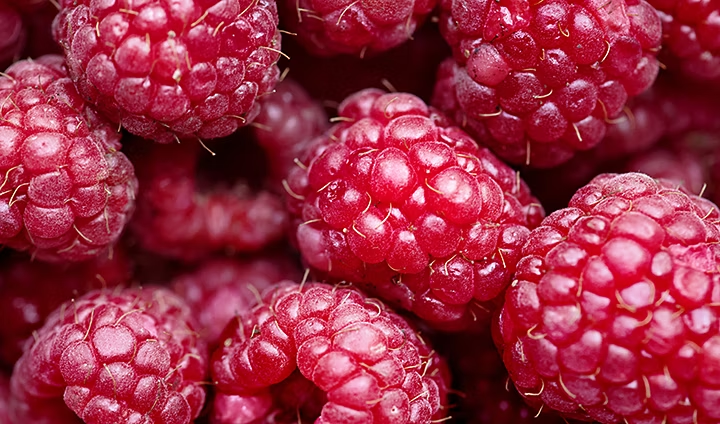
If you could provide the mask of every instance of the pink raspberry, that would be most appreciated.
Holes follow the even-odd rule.
[[[413,34],[435,7],[437,0],[365,0],[361,1],[347,0],[281,0],[284,10],[284,19],[292,31],[297,33],[300,41],[311,54],[322,56],[330,56],[340,54],[359,55],[360,58],[389,50],[411,39]]]
[[[116,129],[86,105],[67,76],[62,56],[49,55],[37,59],[15,62],[0,78],[0,163],[0,243],[14,249],[30,251],[35,258],[51,261],[80,261],[99,255],[117,241],[134,208],[137,184],[132,165],[120,150],[119,136]]]
[[[637,173],[599,175],[575,194],[568,207],[549,215],[531,235],[523,250],[524,257],[518,264],[515,281],[507,292],[498,323],[499,343],[512,380],[522,395],[562,414],[580,415],[603,423],[720,423],[720,411],[717,407],[720,396],[720,337],[717,317],[720,310],[720,280],[717,273],[717,261],[720,256],[720,213],[713,203],[679,189],[672,183]]]
[[[224,332],[223,346],[213,354],[211,370],[217,389],[212,415],[214,423],[247,422],[265,422],[264,418],[270,415],[294,414],[289,422],[298,422],[297,413],[318,414],[303,418],[317,424],[344,423],[426,423],[443,418],[447,415],[446,396],[449,382],[445,363],[403,318],[390,311],[380,302],[352,289],[313,283],[299,285],[288,282],[265,292],[260,303],[250,312],[230,321]],[[289,392],[285,386],[290,383],[307,389]],[[319,401],[325,401],[319,411],[315,407]]]
[[[22,354],[25,343],[43,324],[48,315],[66,301],[95,289],[110,289],[130,281],[131,270],[130,261],[122,250],[115,247],[111,253],[77,264],[43,264],[19,255],[12,255],[4,259],[0,267],[0,323],[0,361],[12,366]]]
[[[571,0],[552,0],[539,2],[522,0],[480,1],[442,0],[441,30],[453,49],[456,63],[448,62],[439,70],[437,105],[503,158],[513,163],[541,167],[551,167],[568,160],[576,151],[589,149],[601,141],[609,121],[620,115],[627,99],[649,88],[659,71],[656,56],[661,40],[661,24],[653,8],[643,0],[621,0],[582,2]]]
[[[200,336],[212,346],[217,344],[222,330],[232,318],[250,310],[257,301],[259,295],[269,287],[282,280],[295,280],[301,276],[296,264],[291,261],[289,257],[277,255],[275,256],[262,256],[245,260],[240,260],[227,258],[213,259],[206,261],[195,270],[176,277],[171,283],[173,290],[181,296],[195,312],[198,323]]]
[[[480,147],[459,128],[450,126],[444,117],[431,109],[417,97],[402,93],[385,94],[379,90],[369,89],[349,97],[340,107],[336,125],[309,150],[306,157],[292,171],[287,181],[289,208],[294,217],[293,230],[301,253],[309,265],[329,276],[354,282],[385,300],[397,304],[436,326],[462,328],[486,315],[493,301],[508,285],[529,230],[540,222],[544,212],[516,172],[497,159],[489,150]]]
[[[18,58],[24,46],[26,39],[26,29],[21,16],[16,10],[3,2],[0,2],[0,68],[5,68]]]
[[[69,417],[72,411],[86,423],[148,423],[164,424],[189,423],[198,416],[205,400],[204,380],[207,373],[207,348],[194,331],[196,327],[191,310],[179,297],[166,289],[149,287],[144,289],[128,289],[112,291],[93,291],[73,301],[65,303],[51,315],[15,366],[11,381],[11,412],[14,422],[67,422],[53,417]]]
[[[277,80],[279,73],[276,63],[280,53],[280,37],[276,3],[270,0],[241,0],[168,2],[159,0],[145,1],[133,5],[123,1],[112,0],[99,3],[89,0],[61,0],[62,9],[54,24],[54,36],[65,50],[70,74],[80,93],[114,122],[120,124],[131,133],[163,143],[173,142],[178,138],[216,138],[226,136],[253,119],[258,112],[257,97],[271,91]]]
[[[142,143],[137,144],[138,151],[130,154],[136,166],[141,185],[145,188],[139,193],[137,214],[131,223],[132,233],[143,249],[165,256],[189,261],[199,259],[221,250],[244,252],[256,251],[282,239],[286,230],[287,214],[279,197],[266,191],[256,192],[243,181],[216,181],[214,173],[236,173],[240,168],[237,163],[244,153],[218,151],[216,157],[201,149],[200,144],[189,141],[181,144],[165,145]],[[243,144],[232,138],[224,141],[224,146],[236,144],[241,149]],[[208,166],[200,166],[202,157],[208,157]],[[258,162],[255,156],[249,156],[254,161]],[[227,163],[221,162],[227,157]]]

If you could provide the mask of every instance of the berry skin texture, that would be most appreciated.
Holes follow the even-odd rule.
[[[345,0],[280,0],[284,7],[284,20],[289,24],[292,31],[297,33],[299,40],[311,54],[319,56],[331,56],[341,54],[355,55],[362,58],[389,50],[411,39],[413,34],[435,7],[437,0],[365,0],[361,1]]]
[[[217,392],[212,415],[212,423],[262,422],[265,417],[290,412],[296,415],[290,420],[281,422],[297,422],[297,411],[307,412],[316,408],[297,402],[298,398],[311,394],[307,401],[314,405],[323,397],[312,391],[309,383],[325,393],[326,400],[318,415],[304,418],[317,424],[344,423],[425,423],[444,418],[447,413],[446,397],[449,381],[446,365],[439,355],[421,339],[405,319],[387,309],[379,300],[369,298],[353,289],[317,283],[298,284],[286,282],[265,292],[260,303],[250,312],[230,321],[224,332],[223,346],[212,355],[211,369]],[[287,393],[288,378],[294,383],[308,388],[301,391]],[[288,394],[283,398],[278,395],[283,392]],[[239,416],[244,418],[239,421],[232,420]]]
[[[578,415],[604,423],[720,423],[719,394],[720,332],[718,328],[720,285],[717,270],[720,213],[713,203],[679,189],[671,182],[653,179],[642,173],[600,174],[575,194],[568,207],[553,213],[530,235],[512,285],[507,292],[497,325],[498,343],[511,378],[522,395],[562,414]]]
[[[461,330],[486,315],[492,302],[510,282],[514,267],[529,232],[543,218],[543,211],[516,172],[500,161],[487,149],[481,148],[459,128],[450,126],[444,117],[431,109],[417,97],[402,93],[388,94],[369,88],[350,97],[339,107],[339,122],[314,144],[300,164],[293,169],[286,184],[294,234],[304,260],[315,269],[332,277],[352,281],[386,301],[396,304],[435,326]]]
[[[111,255],[103,255],[81,263],[49,264],[33,261],[25,256],[11,255],[0,262],[0,320],[3,324],[0,328],[0,362],[11,367],[19,359],[23,352],[23,347],[34,331],[42,327],[47,317],[64,302],[93,290],[102,288],[111,289],[129,281],[131,276],[131,266],[129,257],[115,245]]]
[[[201,384],[206,378],[208,360],[206,347],[193,330],[196,326],[190,309],[181,298],[166,289],[147,287],[143,289],[124,289],[111,292],[96,290],[63,305],[52,314],[15,366],[11,380],[11,413],[15,422],[54,423],[56,414],[67,418],[71,410],[87,424],[116,423],[172,424],[189,423],[198,416],[205,400],[205,387]]]
[[[6,99],[0,106],[0,173],[4,181],[0,184],[0,244],[18,250],[29,251],[35,258],[47,261],[81,261],[100,255],[117,241],[133,210],[138,187],[132,164],[121,151],[117,129],[90,109],[78,94],[66,73],[62,56],[48,55],[36,59],[16,62],[0,78],[0,98]]]
[[[254,118],[258,111],[256,97],[271,91],[280,74],[276,64],[279,57],[280,35],[277,29],[278,20],[276,2],[268,0],[246,0],[166,2],[158,0],[149,1],[128,10],[126,2],[115,0],[99,3],[89,0],[62,0],[61,11],[54,23],[54,35],[65,51],[70,75],[83,96],[116,124],[120,124],[131,133],[162,143],[174,142],[178,138],[209,139],[227,136]]]
[[[199,333],[211,347],[217,345],[221,332],[231,319],[251,309],[257,301],[257,296],[269,287],[282,280],[295,280],[301,277],[297,265],[284,256],[262,256],[246,260],[241,260],[226,258],[212,259],[202,263],[195,271],[177,276],[171,284],[174,291],[184,298],[192,310],[196,311],[195,315],[199,324]]]
[[[26,38],[26,29],[23,23],[21,15],[15,10],[7,4],[0,2],[0,67],[3,69],[12,63],[20,54],[25,44]]]
[[[143,249],[163,256],[189,261],[199,260],[217,251],[228,250],[239,252],[250,252],[259,250],[282,239],[286,230],[287,214],[279,197],[264,190],[256,194],[241,181],[229,187],[206,180],[198,164],[202,155],[210,155],[196,142],[189,141],[181,144],[167,145],[140,143],[141,149],[131,155],[143,188],[138,199],[138,210],[130,226],[133,234]],[[220,160],[219,154],[212,159]],[[238,142],[231,138],[230,143]]]
[[[484,1],[442,0],[440,24],[444,36],[453,49],[455,63],[449,61],[439,71],[435,104],[501,157],[509,162],[543,168],[555,166],[567,160],[577,151],[586,150],[598,144],[604,136],[608,122],[620,115],[627,100],[651,86],[658,72],[656,56],[661,40],[661,25],[655,10],[643,0],[614,0],[607,2],[560,0],[538,2],[522,0]]]

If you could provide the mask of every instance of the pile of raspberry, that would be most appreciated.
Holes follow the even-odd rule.
[[[0,0],[0,424],[442,424],[720,424],[720,207],[720,32],[720,0],[29,0]]]

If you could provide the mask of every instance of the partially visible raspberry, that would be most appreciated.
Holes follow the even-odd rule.
[[[65,50],[70,75],[85,98],[114,122],[120,124],[131,133],[163,143],[174,142],[177,138],[208,139],[227,136],[254,118],[258,111],[257,97],[271,91],[280,74],[276,64],[280,55],[280,37],[276,3],[270,0],[224,0],[167,2],[159,0],[144,1],[135,4],[114,0],[99,3],[89,0],[61,0],[62,9],[54,24],[54,36]]]
[[[99,255],[117,241],[134,208],[137,184],[132,164],[121,152],[117,130],[93,111],[82,99],[67,76],[63,58],[54,54],[35,59],[15,62],[0,78],[0,167],[0,244],[19,250],[27,250],[36,258],[49,261],[80,261]]]
[[[663,25],[663,60],[669,65],[671,69],[676,68],[686,76],[699,81],[711,81],[720,84],[720,1],[716,0],[695,1],[691,0],[647,0],[650,4],[656,8]]]
[[[664,147],[658,147],[633,158],[624,165],[624,172],[640,172],[657,179],[661,179],[673,182],[677,186],[683,186],[688,192],[698,194],[704,191],[708,180],[708,171],[704,166],[700,157],[688,150],[681,150],[677,151]]]
[[[77,264],[44,264],[19,255],[11,255],[0,262],[0,349],[0,362],[12,366],[22,354],[26,340],[31,337],[33,332],[41,327],[50,313],[65,302],[95,289],[111,289],[119,285],[129,283],[131,272],[130,261],[121,249],[114,248],[111,254],[105,254],[91,260]]]
[[[253,124],[254,135],[260,145],[265,149],[270,168],[270,184],[275,187],[281,187],[282,180],[286,178],[291,168],[295,166],[295,161],[300,155],[306,144],[326,130],[329,125],[327,116],[321,104],[311,98],[301,85],[289,79],[286,79],[276,86],[275,92],[262,99],[260,112]]]
[[[713,203],[679,189],[671,182],[653,179],[641,173],[622,174],[601,174],[576,193],[569,206],[550,215],[532,233],[523,251],[525,257],[519,262],[515,281],[507,292],[498,323],[499,343],[512,380],[523,396],[564,414],[578,415],[604,423],[720,423],[720,411],[717,407],[720,390],[720,335],[717,318],[720,311],[720,277],[717,266],[720,255],[720,213]]]
[[[604,2],[582,2],[571,0],[555,0],[539,2],[524,0],[483,1],[443,0],[440,23],[443,34],[453,49],[456,63],[448,62],[439,71],[436,104],[481,141],[489,146],[501,157],[513,163],[541,167],[551,167],[568,160],[576,151],[587,150],[601,141],[609,121],[619,116],[627,100],[651,86],[658,72],[657,54],[661,39],[661,24],[653,8],[643,0],[612,0]]]
[[[339,108],[338,124],[316,142],[290,174],[286,185],[290,212],[294,215],[293,232],[304,259],[314,268],[333,277],[357,283],[389,302],[397,304],[436,326],[461,329],[487,315],[493,301],[508,285],[529,230],[540,222],[544,212],[518,174],[495,157],[489,150],[479,147],[470,137],[416,97],[405,93],[386,93],[369,88],[350,97]]]
[[[199,324],[198,333],[212,346],[216,345],[223,329],[232,318],[248,311],[253,307],[261,293],[274,284],[283,280],[295,280],[301,277],[297,265],[286,256],[277,255],[273,256],[264,256],[243,260],[226,258],[207,260],[194,271],[180,275],[171,282],[173,290],[181,296],[195,312],[195,316]]]
[[[446,398],[449,382],[445,363],[405,320],[389,310],[379,300],[368,298],[357,290],[316,283],[296,284],[288,282],[265,292],[260,303],[250,312],[232,320],[223,333],[225,342],[212,356],[212,375],[218,391],[212,414],[215,423],[262,422],[269,415],[290,415],[292,420],[279,422],[297,422],[299,412],[316,415],[302,417],[304,421],[320,424],[343,423],[426,423],[446,417],[448,413]],[[286,386],[291,383],[307,389],[290,392]],[[325,393],[325,403],[317,411],[318,401],[324,400],[320,391]]]
[[[20,14],[6,3],[0,1],[0,68],[5,68],[18,58],[24,46],[26,39],[26,29],[24,25]]]
[[[340,54],[358,55],[362,58],[391,49],[411,39],[414,32],[420,26],[436,5],[437,0],[365,0],[361,1],[347,0],[280,0],[285,9],[283,18],[292,31],[297,32],[299,40],[312,55],[329,56]]]
[[[235,173],[245,170],[237,166],[240,157],[218,151],[217,156],[212,156],[196,142],[189,141],[181,144],[166,145],[139,143],[139,150],[130,154],[136,167],[140,183],[144,188],[139,195],[137,212],[131,224],[131,230],[142,248],[158,254],[184,260],[196,260],[222,250],[244,252],[257,251],[274,242],[281,240],[285,232],[287,214],[279,197],[266,191],[256,192],[243,181],[214,181],[214,173]],[[208,160],[207,168],[199,165],[205,156]],[[229,143],[242,144],[230,138]]]
[[[65,303],[51,315],[15,366],[11,381],[11,412],[14,422],[53,422],[54,413],[67,415],[71,410],[86,423],[143,423],[172,424],[189,423],[198,416],[205,399],[204,381],[207,373],[207,348],[196,333],[191,309],[176,295],[166,289],[146,287],[145,289],[95,290],[74,301]]]

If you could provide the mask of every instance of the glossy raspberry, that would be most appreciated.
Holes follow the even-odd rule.
[[[77,264],[44,264],[19,255],[11,255],[0,262],[0,349],[0,362],[12,366],[22,354],[26,340],[31,337],[33,332],[41,327],[50,313],[56,309],[63,303],[71,299],[82,295],[91,290],[104,288],[111,289],[119,285],[129,284],[131,272],[130,260],[121,249],[114,248],[111,254],[105,254],[91,260]]]
[[[255,192],[243,181],[221,182],[213,181],[212,172],[237,172],[238,168],[227,168],[240,160],[231,154],[227,156],[219,150],[216,156],[212,156],[197,143],[189,141],[181,144],[165,145],[145,143],[131,157],[137,168],[138,176],[143,187],[138,199],[138,210],[131,224],[132,233],[144,249],[165,256],[186,260],[196,260],[221,250],[246,252],[259,250],[274,242],[281,240],[286,229],[287,214],[279,197],[266,191]],[[205,157],[209,164],[206,168],[198,165]],[[230,138],[226,143],[242,144]]]
[[[315,137],[321,135],[329,125],[328,118],[321,104],[311,98],[301,85],[291,79],[286,79],[276,86],[275,92],[262,99],[260,112],[253,124],[254,135],[258,142],[266,151],[270,168],[270,184],[281,189],[281,183],[295,164],[294,160],[299,157],[306,144]]]
[[[359,55],[361,58],[391,49],[411,39],[414,32],[436,5],[437,0],[365,0],[361,1],[347,0],[281,0],[285,10],[284,17],[293,32],[297,33],[300,41],[311,53],[320,56],[330,56],[340,54]]]
[[[276,64],[279,57],[280,35],[277,29],[278,20],[276,2],[268,0],[239,0],[167,2],[159,0],[145,1],[132,5],[120,0],[97,2],[89,0],[62,0],[62,9],[54,24],[55,37],[65,50],[70,74],[82,95],[113,121],[120,124],[131,133],[166,144],[183,137],[208,139],[226,136],[253,119],[259,110],[255,98],[272,90],[279,73]]]
[[[191,309],[176,295],[166,289],[147,287],[143,289],[128,289],[111,291],[93,291],[72,302],[65,303],[51,315],[16,365],[11,380],[11,412],[16,422],[52,422],[54,414],[67,414],[71,410],[86,423],[189,423],[198,416],[205,399],[204,382],[207,370],[207,354],[205,345],[197,336]]]
[[[720,253],[720,213],[713,203],[683,191],[670,182],[652,179],[643,173],[601,174],[576,193],[569,206],[548,216],[540,227],[534,230],[523,250],[525,256],[519,263],[515,281],[507,292],[499,323],[499,343],[512,380],[523,395],[563,414],[576,414],[604,423],[716,423],[720,421],[717,405],[720,388],[720,332],[718,328],[720,285],[717,264]]]
[[[257,301],[259,294],[269,287],[282,280],[295,280],[301,277],[297,265],[286,256],[277,255],[273,256],[268,255],[245,260],[225,258],[213,259],[204,262],[194,271],[180,275],[171,282],[173,290],[181,296],[195,312],[195,316],[199,324],[198,334],[211,345],[216,345],[223,329],[232,318],[250,310]]]
[[[606,2],[502,0],[495,1],[443,0],[440,23],[444,36],[453,49],[456,65],[449,61],[439,72],[438,90],[449,91],[437,96],[436,104],[507,161],[537,167],[550,167],[568,160],[575,151],[588,149],[599,143],[605,134],[607,122],[619,116],[628,98],[639,94],[651,85],[658,73],[658,63],[655,57],[660,46],[661,26],[654,9],[643,0],[614,0]]]
[[[119,136],[116,129],[90,109],[79,95],[67,75],[62,57],[51,55],[36,59],[16,62],[0,78],[0,160],[0,243],[14,249],[30,251],[35,258],[51,261],[78,261],[91,258],[104,252],[118,239],[132,212],[137,191],[137,183],[132,165],[120,150]]]
[[[351,96],[340,106],[338,124],[318,141],[291,173],[287,182],[289,208],[294,217],[294,234],[303,257],[309,265],[333,277],[357,283],[387,301],[396,303],[434,325],[458,328],[466,326],[486,313],[491,301],[502,292],[509,282],[521,249],[531,228],[538,224],[544,213],[517,173],[497,159],[489,150],[480,147],[467,135],[414,96],[402,93],[387,94],[370,88]]]
[[[282,403],[276,396],[289,379],[308,388],[314,386],[326,394],[326,401],[317,415],[305,418],[317,424],[344,423],[427,423],[447,415],[446,395],[449,382],[445,363],[403,318],[390,311],[378,300],[369,298],[355,290],[316,283],[296,284],[287,282],[265,292],[261,302],[251,312],[231,321],[225,330],[223,346],[212,355],[212,375],[218,391],[213,410],[213,422],[219,423],[263,421],[268,415],[288,412],[296,414],[292,422],[297,422],[297,410],[312,410],[296,402]],[[296,399],[311,394],[307,401],[313,404],[322,397],[310,390],[304,390],[291,397]],[[242,415],[243,421],[232,421]]]
[[[26,39],[26,29],[21,16],[16,10],[3,2],[0,2],[0,67],[5,68],[18,58],[24,46]]]

